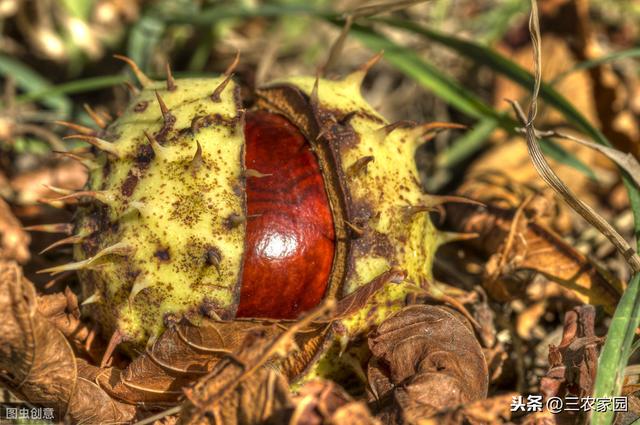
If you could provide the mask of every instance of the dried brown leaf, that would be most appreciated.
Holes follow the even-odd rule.
[[[219,362],[211,373],[202,379],[191,389],[186,390],[187,399],[180,414],[180,424],[226,424],[230,425],[251,424],[274,424],[283,423],[288,416],[292,406],[287,382],[284,376],[272,368],[259,367],[250,375],[250,379],[241,380],[248,370],[259,362],[264,351],[272,339],[262,332],[246,334],[245,344],[236,355],[226,357]]]
[[[37,306],[38,312],[57,328],[72,344],[77,353],[84,354],[89,358],[95,362],[100,362],[103,353],[105,348],[99,339],[95,337],[95,330],[80,319],[80,311],[77,296],[66,286],[64,293],[57,293],[39,296]]]
[[[307,383],[301,387],[293,398],[295,409],[289,420],[289,425],[320,425],[324,424],[341,425],[370,425],[379,424],[378,420],[373,417],[364,403],[354,401],[348,393],[333,381],[315,380]]]
[[[178,403],[183,394],[182,389],[211,372],[217,363],[227,355],[240,349],[247,334],[259,332],[265,333],[266,337],[274,338],[294,323],[287,320],[276,326],[273,321],[263,320],[238,320],[231,322],[204,320],[197,324],[184,320],[167,330],[143,353],[139,356],[123,371],[115,368],[105,369],[97,378],[101,386],[114,397],[129,403],[143,403],[148,406],[169,406]],[[287,359],[283,369],[288,376],[297,375],[311,358],[322,341],[327,328],[325,323],[315,324],[295,335],[294,339],[300,350]]]
[[[135,407],[114,401],[94,383],[79,375],[76,360],[69,344],[62,334],[46,319],[37,310],[37,296],[33,285],[22,277],[21,269],[14,263],[3,261],[0,265],[0,333],[4,342],[0,345],[0,382],[12,392],[21,398],[35,405],[51,407],[60,415],[57,419],[62,420],[64,416],[74,423],[112,423],[132,420],[135,414]]]
[[[335,316],[332,319],[347,317],[353,314],[364,307],[388,282],[397,283],[404,281],[405,275],[403,271],[396,269],[391,269],[381,274],[367,284],[359,288],[355,291],[342,299],[338,303]]]
[[[487,265],[487,291],[496,299],[505,301],[521,294],[532,277],[537,272],[569,289],[585,302],[603,306],[607,312],[612,313],[624,288],[623,283],[589,260],[554,232],[534,219],[523,217],[514,224],[515,211],[491,206],[481,210],[459,205],[452,205],[447,208],[450,223],[457,231],[477,233],[479,238],[466,242],[490,258]],[[510,239],[511,244],[506,248]]]
[[[250,319],[240,319],[232,321],[219,321],[203,319],[196,323],[184,319],[169,328],[125,369],[109,368],[102,370],[96,380],[111,396],[128,403],[143,404],[148,407],[166,407],[176,405],[183,396],[183,389],[212,371],[220,360],[242,348],[245,336],[252,333],[264,333],[266,338],[275,338],[285,330],[297,324],[295,321],[281,321]],[[316,355],[331,328],[331,321],[323,318],[296,332],[293,338],[299,350],[290,354],[280,367],[284,374],[290,378],[299,375]],[[339,302],[331,320],[349,315],[360,309],[388,282],[401,280],[403,275],[399,271],[391,270]]]
[[[292,403],[286,378],[278,368],[278,364],[297,349],[295,338],[296,334],[335,309],[335,302],[326,300],[323,304],[309,313],[303,318],[285,330],[277,325],[273,325],[273,331],[261,330],[245,334],[243,342],[235,353],[227,355],[218,362],[210,373],[202,378],[191,388],[185,390],[186,400],[182,407],[180,423],[187,424],[249,424],[282,423],[290,414]]]
[[[485,358],[471,326],[462,315],[445,307],[425,305],[413,305],[405,308],[382,323],[369,339],[369,344],[373,357],[368,370],[372,395],[382,403],[392,401],[382,415],[384,421],[391,423],[413,423],[422,418],[428,418],[440,410],[481,399],[486,397],[488,386],[488,373]]]

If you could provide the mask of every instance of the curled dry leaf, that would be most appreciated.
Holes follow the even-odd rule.
[[[550,345],[549,350],[549,362],[550,368],[541,381],[541,390],[545,397],[558,396],[562,397],[568,394],[572,394],[581,397],[591,396],[594,385],[600,346],[604,343],[604,338],[595,335],[595,309],[591,304],[577,307],[566,313],[562,339],[558,346]]]
[[[593,263],[546,226],[538,223],[535,218],[528,218],[525,213],[517,215],[518,211],[491,206],[484,209],[477,209],[462,205],[452,205],[447,207],[449,222],[457,231],[477,233],[479,238],[466,242],[489,258],[486,269],[486,290],[496,299],[505,301],[521,294],[532,277],[537,272],[569,289],[584,302],[603,306],[607,312],[612,313],[625,286],[620,281]]]
[[[413,305],[405,308],[382,323],[369,339],[369,345],[373,355],[368,372],[372,395],[381,403],[387,405],[382,414],[383,422],[392,423],[415,423],[420,419],[429,417],[441,410],[485,398],[488,386],[488,374],[486,362],[480,345],[474,334],[471,326],[462,315],[445,307],[425,305]]]
[[[38,296],[37,311],[48,320],[72,343],[76,353],[85,355],[94,362],[99,363],[105,347],[101,344],[99,339],[95,337],[95,331],[80,319],[80,310],[77,297],[67,286],[64,292]]]
[[[346,391],[334,382],[323,380],[315,380],[308,382],[298,390],[293,399],[295,409],[289,421],[289,425],[319,425],[323,424],[340,425],[376,425],[381,423],[373,417],[364,403],[354,401]]]
[[[24,231],[19,221],[14,216],[8,204],[0,197],[0,259],[4,259],[15,260],[21,263],[25,263],[30,259],[29,247],[30,237]]]
[[[0,346],[0,383],[21,399],[26,400],[35,405],[53,407],[60,421],[65,418],[73,423],[112,423],[131,421],[135,414],[134,406],[126,405],[113,400],[93,382],[80,373],[73,351],[64,336],[46,319],[37,310],[37,296],[33,285],[23,278],[21,270],[15,263],[4,262],[0,264],[0,333],[3,337],[3,342]]]

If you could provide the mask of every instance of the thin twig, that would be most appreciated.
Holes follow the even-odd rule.
[[[616,163],[619,167],[626,171],[637,186],[640,187],[640,163],[632,154],[623,152],[619,150],[605,146],[586,140],[574,136],[566,133],[554,130],[541,131],[536,129],[535,134],[537,138],[556,138],[569,140],[583,145],[600,152]],[[523,127],[516,130],[523,133],[527,133]]]

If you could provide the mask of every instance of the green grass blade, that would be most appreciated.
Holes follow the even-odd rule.
[[[500,113],[485,103],[477,96],[431,64],[423,60],[411,49],[398,45],[370,29],[353,24],[351,31],[353,35],[369,48],[375,51],[384,51],[384,59],[393,65],[401,71],[460,111],[470,116],[478,119],[491,118],[501,123],[506,127],[513,129],[515,121],[509,119],[506,114]]]
[[[27,66],[16,60],[6,55],[0,54],[0,74],[13,78],[17,86],[29,94],[44,91],[53,87],[50,82]],[[54,94],[47,97],[38,98],[46,106],[59,112],[64,116],[68,116],[72,108],[70,100],[60,93]]]
[[[165,22],[155,16],[155,10],[150,13],[142,17],[132,28],[128,39],[127,50],[127,56],[134,60],[144,72],[150,71],[151,60],[155,49],[160,42],[166,28]]]
[[[619,395],[622,387],[625,369],[632,351],[632,345],[636,330],[640,324],[640,273],[636,273],[632,278],[616,309],[610,325],[605,343],[598,362],[598,371],[594,387],[594,397],[611,397]],[[634,217],[634,231],[637,244],[636,250],[640,251],[640,190],[627,175],[623,176]],[[613,421],[613,412],[592,412],[591,425],[610,425]]]
[[[552,86],[576,71],[585,70],[604,64],[626,58],[635,58],[640,57],[640,48],[634,48],[613,52],[591,60],[580,62],[570,69],[556,76],[550,83]]]
[[[455,140],[450,147],[439,155],[436,160],[436,165],[439,167],[449,168],[461,163],[481,149],[485,145],[487,140],[491,133],[499,127],[498,122],[492,118],[485,118],[480,121],[471,129]]]
[[[171,15],[161,17],[169,24],[186,24],[200,26],[208,26],[220,20],[232,18],[271,17],[276,17],[302,15],[330,18],[338,18],[340,14],[326,10],[321,10],[314,6],[307,4],[284,4],[280,5],[272,4],[263,4],[256,7],[244,7],[237,5],[220,5],[202,10],[197,13],[186,13],[182,14],[178,13]]]
[[[595,182],[597,179],[595,173],[583,162],[571,153],[566,150],[560,145],[549,139],[540,139],[539,141],[542,152],[547,156],[561,163],[568,165],[581,172]]]
[[[618,395],[624,376],[624,372],[629,356],[631,344],[635,335],[635,330],[640,323],[640,304],[636,302],[640,296],[640,274],[636,274],[630,282],[618,305],[607,334],[607,339],[600,356],[594,391],[594,397],[612,397]],[[607,425],[613,423],[614,411],[593,412],[591,420],[592,425]]]
[[[119,85],[130,79],[123,75],[114,75],[112,76],[102,76],[72,81],[54,86],[50,85],[40,90],[30,92],[17,97],[16,101],[20,103],[45,100],[75,93],[81,93]]]

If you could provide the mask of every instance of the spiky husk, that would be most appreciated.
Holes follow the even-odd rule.
[[[79,209],[74,242],[76,263],[56,268],[52,271],[78,269],[84,286],[86,309],[109,332],[115,332],[122,339],[141,344],[159,333],[167,322],[185,315],[233,319],[239,296],[246,231],[244,220],[246,214],[243,122],[237,87],[227,75],[219,78],[171,80],[171,84],[144,81],[145,87],[121,116],[101,132],[100,138],[81,136],[96,148],[86,191],[67,196],[88,203]],[[342,298],[395,269],[402,270],[405,282],[384,284],[371,303],[341,321],[345,331],[324,346],[325,356],[344,345],[344,334],[349,337],[365,331],[399,309],[407,295],[430,280],[432,261],[439,239],[427,213],[436,202],[422,192],[414,159],[415,151],[422,141],[425,129],[412,123],[389,124],[360,95],[360,85],[367,69],[362,69],[339,81],[302,77],[273,82],[258,91],[258,107],[283,114],[303,131],[318,158],[334,218],[337,245],[327,297]],[[327,362],[317,358],[315,369],[307,367],[307,375],[327,375]]]
[[[85,294],[92,302],[86,309],[108,331],[117,331],[127,340],[142,342],[161,331],[166,320],[190,313],[232,318],[236,309],[245,236],[244,214],[245,210],[242,119],[237,88],[233,82],[228,82],[216,96],[211,96],[226,78],[179,80],[172,90],[159,81],[148,84],[118,119],[105,130],[101,137],[109,145],[99,146],[95,160],[98,165],[90,174],[87,190],[95,193],[88,205],[79,208],[76,233],[85,236],[73,253],[80,264],[66,266],[79,268]]]

